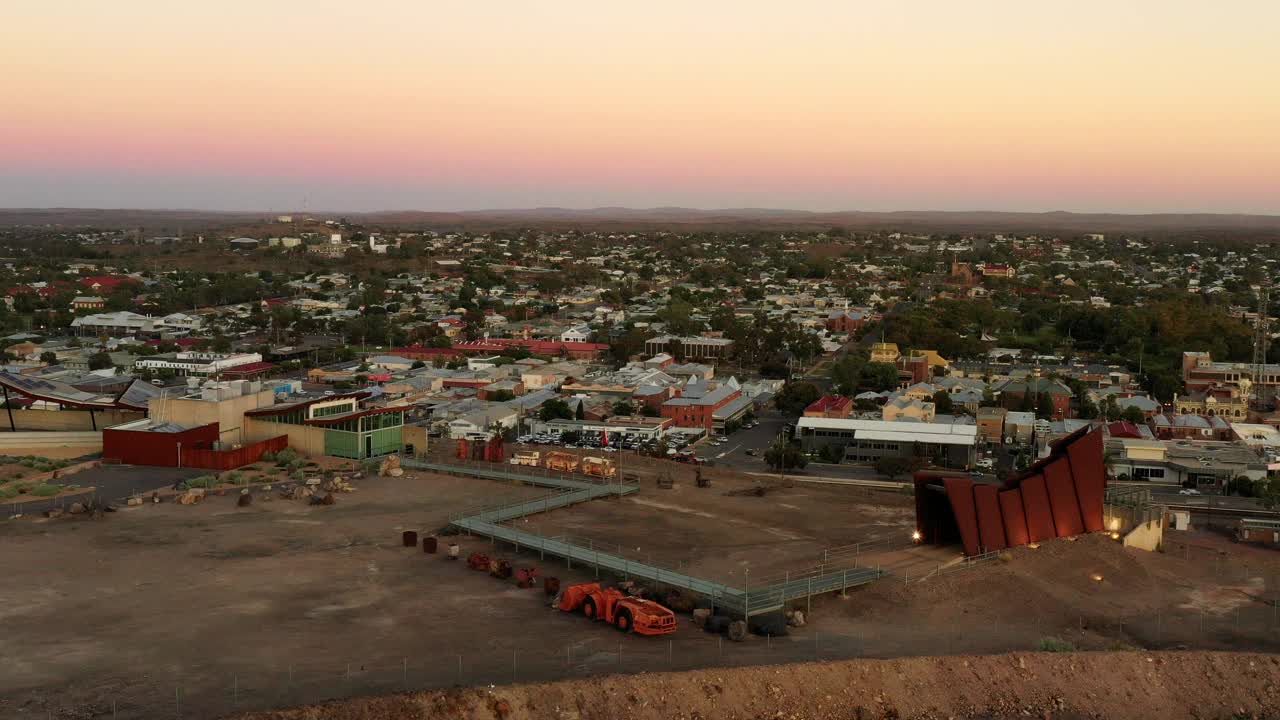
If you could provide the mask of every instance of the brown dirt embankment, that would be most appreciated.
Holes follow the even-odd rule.
[[[1087,653],[1019,653],[1003,655],[864,660],[623,676],[490,688],[465,688],[345,701],[240,716],[245,720],[822,720],[942,718],[1102,718],[1221,719],[1280,717],[1280,655],[1239,653],[1119,651]]]

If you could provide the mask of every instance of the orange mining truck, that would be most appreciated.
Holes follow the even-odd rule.
[[[612,460],[605,458],[590,456],[582,458],[582,467],[583,473],[589,476],[605,479],[612,479],[616,477],[616,468]]]
[[[548,453],[545,458],[545,466],[549,469],[555,471],[572,473],[577,471],[579,466],[579,461],[577,456],[571,453],[553,451]]]
[[[628,596],[616,588],[602,588],[599,583],[587,583],[569,586],[563,590],[558,605],[559,610],[566,612],[580,612],[589,619],[601,619],[623,632],[652,636],[674,633],[676,629],[676,618],[671,610],[653,601]]]

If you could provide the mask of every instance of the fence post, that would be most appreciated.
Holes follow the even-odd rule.
[[[806,616],[811,615],[812,609],[812,575],[809,575],[806,599]]]

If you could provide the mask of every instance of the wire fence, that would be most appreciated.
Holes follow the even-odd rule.
[[[244,712],[359,697],[457,687],[499,686],[646,672],[665,672],[849,659],[982,654],[1015,650],[1121,650],[1186,648],[1280,650],[1280,603],[1258,601],[1230,608],[1163,610],[1142,614],[1052,616],[1029,613],[1023,617],[978,616],[944,627],[918,628],[907,622],[870,624],[833,631],[805,627],[792,629],[786,636],[750,636],[744,643],[684,627],[676,636],[649,638],[615,633],[601,625],[589,627],[585,618],[576,639],[557,646],[533,642],[446,648],[428,645],[414,655],[310,659],[265,665],[222,658],[215,664],[188,666],[181,675],[169,670],[118,675],[93,706],[91,717],[128,718],[214,718]],[[63,705],[55,698],[46,698],[43,708],[30,707],[29,717],[79,717],[83,710]]]

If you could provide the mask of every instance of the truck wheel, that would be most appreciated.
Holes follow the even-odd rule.
[[[589,619],[595,619],[597,616],[597,610],[595,602],[592,598],[589,597],[584,600],[582,611],[583,615]]]
[[[633,627],[632,617],[629,611],[624,610],[619,613],[615,619],[615,624],[618,630],[625,633],[631,632]]]

